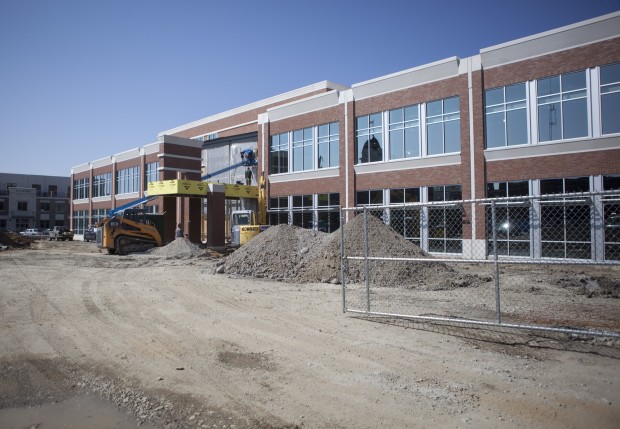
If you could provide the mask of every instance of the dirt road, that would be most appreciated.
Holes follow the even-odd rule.
[[[38,242],[31,250],[0,251],[0,409],[56,401],[89,391],[119,405],[135,416],[137,423],[147,422],[157,427],[285,428],[290,427],[327,428],[423,427],[428,428],[533,428],[615,428],[620,420],[620,351],[604,341],[576,346],[552,340],[545,346],[518,335],[510,336],[516,345],[485,341],[452,330],[416,329],[358,319],[342,313],[340,286],[329,284],[297,284],[213,275],[215,261],[201,257],[170,259],[151,255],[115,256],[99,253],[93,243],[73,242],[60,243]]]

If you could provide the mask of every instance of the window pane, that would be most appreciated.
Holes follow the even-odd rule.
[[[435,186],[433,187],[429,187],[428,190],[428,200],[432,202],[433,201],[444,201],[444,187],[442,186]]]
[[[487,198],[499,198],[507,196],[507,186],[506,182],[497,182],[493,183],[487,183]]]
[[[526,87],[524,82],[520,84],[512,85],[506,87],[506,101],[509,102],[517,101],[526,99]]]
[[[442,102],[440,99],[439,101],[435,101],[433,102],[427,103],[427,117],[430,116],[434,116],[441,115],[442,113]]]
[[[614,176],[604,176],[603,179],[603,186],[604,190],[620,190],[620,175],[618,176],[612,175]]]
[[[418,106],[416,105],[414,106],[410,106],[405,108],[405,117],[405,121],[410,121],[417,120],[419,119]]]
[[[538,97],[546,95],[556,94],[560,92],[560,80],[558,76],[554,77],[543,79],[537,80],[537,87]]]
[[[329,158],[329,146],[326,142],[325,144],[319,144],[318,147],[318,168],[324,168],[328,166]]]
[[[608,84],[616,82],[620,82],[620,62],[615,64],[608,65],[600,68],[600,79],[602,85]]]
[[[383,203],[383,192],[380,190],[369,191],[370,200],[369,203],[371,204],[382,205]]]
[[[329,125],[327,124],[323,124],[325,125],[320,125],[318,128],[318,134],[319,138],[328,136],[329,134]]]
[[[529,185],[528,181],[521,181],[517,182],[508,182],[508,197],[521,196],[525,196],[529,195]]]
[[[405,157],[409,158],[412,157],[416,157],[420,156],[419,149],[419,127],[411,127],[405,129]]]
[[[443,131],[441,122],[435,124],[431,124],[427,126],[428,155],[440,154],[443,153]]]
[[[444,100],[444,113],[450,113],[459,112],[460,110],[459,104],[460,100],[460,97],[456,97],[448,98]]]
[[[506,112],[506,126],[508,145],[519,145],[528,143],[527,126],[527,109],[520,109],[518,110],[513,110]]]
[[[486,115],[485,131],[486,143],[487,148],[501,147],[505,146],[504,123],[504,112],[503,112]]]
[[[620,133],[620,93],[615,93],[611,94],[606,94],[601,97],[601,102],[602,130],[603,134]]]
[[[451,153],[460,152],[460,120],[455,121],[450,121],[445,123],[445,153]]]
[[[369,204],[369,195],[368,191],[360,191],[356,193],[356,205],[360,206],[361,205],[365,205]]]
[[[376,113],[369,116],[369,126],[370,128],[375,127],[380,127],[382,124],[382,117],[381,113]]]
[[[485,92],[485,106],[489,106],[499,104],[504,104],[504,87],[487,90]]]
[[[303,166],[304,170],[312,170],[313,166],[312,150],[312,146],[310,145],[306,145],[303,149]]]
[[[293,171],[302,171],[303,167],[303,149],[302,147],[298,147],[293,149]]]
[[[540,106],[538,107],[539,115],[539,140],[542,142],[561,139],[560,116],[560,103],[552,103],[552,104]]]
[[[404,198],[404,189],[391,189],[390,192],[390,204],[400,204],[404,203],[405,199]]]
[[[336,135],[339,134],[339,122],[335,122],[330,124],[330,134]]]
[[[356,127],[358,130],[367,129],[369,124],[368,121],[368,116],[363,116],[356,118]]]
[[[564,92],[576,90],[586,88],[586,78],[585,71],[578,72],[567,74],[562,76],[562,91]]]
[[[580,99],[564,102],[563,109],[564,139],[583,137],[588,135],[587,108],[587,103],[586,99]]]
[[[409,203],[418,202],[420,201],[420,189],[418,188],[409,188],[405,189],[405,201]]]
[[[549,194],[553,194],[564,193],[563,184],[563,179],[545,179],[540,181],[540,190],[543,195]]]
[[[390,138],[390,159],[400,159],[404,157],[404,136],[402,130],[397,130],[389,132]]]
[[[389,112],[390,124],[392,124],[396,122],[403,122],[403,110],[401,109],[395,109],[397,110],[392,110]]]
[[[329,165],[330,167],[334,167],[339,165],[339,150],[338,141],[336,140],[330,144],[330,160]]]
[[[589,192],[589,177],[580,177],[578,178],[569,178],[565,179],[565,193],[585,192]]]

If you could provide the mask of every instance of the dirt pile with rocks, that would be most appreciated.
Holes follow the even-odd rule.
[[[18,248],[25,248],[29,247],[31,243],[35,241],[32,237],[24,236],[20,234],[12,232],[0,232],[0,244],[6,246]]]
[[[162,257],[168,259],[183,259],[208,256],[208,253],[197,245],[192,243],[187,238],[178,238],[164,246],[151,249],[148,253],[151,255]]]
[[[341,230],[329,234],[288,225],[278,225],[271,227],[256,237],[219,263],[215,272],[291,281],[299,283],[320,282],[340,283],[341,279]],[[447,282],[459,281],[459,276],[452,268],[441,262],[415,261],[398,261],[371,260],[370,276],[373,283],[380,286],[389,286],[416,287],[431,282],[436,285],[443,285]],[[368,220],[368,254],[372,257],[413,258],[432,258],[428,254],[399,234],[380,220],[372,216]],[[348,256],[363,256],[365,251],[364,219],[361,215],[344,225],[345,251]],[[357,283],[365,280],[365,265],[363,261],[348,260],[347,283]]]

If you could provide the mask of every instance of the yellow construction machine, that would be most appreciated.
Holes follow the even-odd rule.
[[[115,254],[123,255],[135,252],[142,252],[162,245],[161,231],[163,227],[163,219],[162,215],[147,214],[144,209],[126,209],[111,214],[97,224],[96,241],[99,248],[106,249],[109,254]]]

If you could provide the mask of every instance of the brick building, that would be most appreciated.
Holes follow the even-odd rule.
[[[243,147],[256,147],[259,161],[252,176],[266,178],[270,224],[285,223],[331,231],[341,226],[336,208],[366,205],[394,205],[406,202],[426,202],[620,189],[620,13],[615,13],[480,50],[479,54],[466,58],[450,58],[345,87],[329,82],[319,83],[161,132],[159,139],[178,142],[163,146],[156,144],[137,150],[164,162],[156,167],[160,180],[184,173],[195,178],[199,170],[210,174],[223,165],[234,163]],[[485,245],[484,215],[454,232],[444,230],[439,236],[428,234],[433,225],[418,220],[399,231],[429,252],[461,254],[464,241]],[[140,166],[143,173],[150,161],[136,152],[132,162],[123,154],[73,169],[73,183],[88,177],[92,185],[99,171],[113,172],[111,178],[131,165]],[[88,196],[73,201],[73,219],[98,215],[120,196],[114,189],[104,202]],[[515,253],[525,256],[535,253],[532,239],[524,243],[514,243]],[[242,171],[231,170],[216,177],[220,181],[234,183],[242,178]],[[187,221],[201,215],[197,205],[186,208]],[[145,191],[142,184],[131,189],[131,198]],[[566,242],[545,247],[566,246]],[[127,164],[120,167],[118,156]]]

